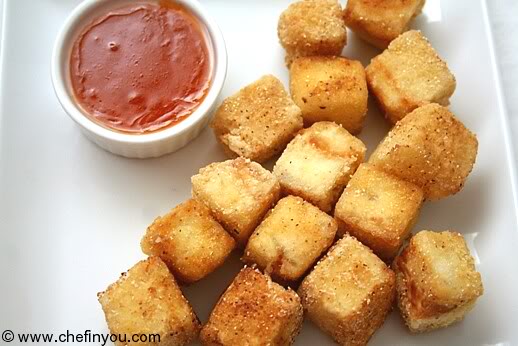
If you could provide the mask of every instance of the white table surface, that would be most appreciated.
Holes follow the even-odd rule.
[[[518,13],[518,0],[486,0],[488,4],[491,22],[495,39],[495,46],[501,73],[502,85],[505,95],[505,100],[507,105],[510,123],[513,128],[514,146],[516,154],[518,151],[518,96],[511,81],[518,81],[518,59],[514,58],[518,52],[518,43],[516,39],[517,30],[513,24],[513,14]],[[488,204],[469,203],[460,211],[467,216],[483,209],[471,208],[472,205],[478,207],[498,203],[494,201]],[[485,193],[486,187],[472,189],[476,194],[478,190],[484,193],[480,196],[489,197],[493,195]],[[60,291],[55,293],[59,296],[64,293],[67,298],[73,297],[67,292]],[[494,119],[499,122],[499,119],[495,119],[497,114],[486,114],[489,120]],[[153,208],[148,208],[144,210],[145,213],[152,212]],[[428,214],[428,222],[433,218],[433,214]],[[459,28],[451,28],[451,30],[459,30],[461,23],[459,23]],[[481,233],[479,240],[483,239],[484,234]],[[443,205],[443,210],[448,209],[447,205]],[[73,251],[73,247],[69,247],[67,251]],[[474,234],[471,241],[474,241],[476,234]],[[126,243],[117,245],[124,247]],[[40,310],[46,308],[43,304]],[[39,192],[40,193],[48,190],[44,189]],[[469,227],[460,227],[464,229],[469,229]],[[493,208],[493,213],[498,208]],[[481,21],[480,26],[485,25]],[[41,0],[36,0],[35,3],[39,2]],[[454,203],[450,202],[449,207]],[[2,0],[0,0],[0,5],[2,5]],[[483,174],[481,179],[485,179]],[[27,316],[30,321],[31,316]],[[65,316],[60,316],[57,318],[62,318]],[[0,311],[3,309],[0,305]],[[15,2],[19,0],[11,0]],[[448,0],[440,0],[445,2]],[[472,73],[476,73],[475,69]],[[497,277],[496,273],[493,277]],[[19,310],[24,312],[24,309]],[[68,247],[61,247],[66,249]],[[111,243],[107,242],[106,245]],[[514,162],[518,163],[518,160]]]
[[[515,14],[518,13],[518,1],[514,0],[486,0],[488,8],[500,74],[502,87],[504,91],[504,96],[511,127],[511,131],[516,161],[515,161],[518,166],[518,92],[514,83],[518,83],[518,39],[518,19]],[[0,38],[2,33],[3,21],[3,0],[0,0]]]

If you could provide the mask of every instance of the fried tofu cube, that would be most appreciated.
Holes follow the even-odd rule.
[[[416,108],[429,103],[437,103],[445,106],[449,104],[449,99],[455,90],[456,84],[455,78],[448,68],[447,64],[439,57],[426,38],[418,31],[412,30],[404,33],[390,43],[389,47],[381,54],[372,59],[370,64],[366,69],[366,73],[368,86],[388,120],[394,124]]]
[[[118,281],[108,287],[105,291],[98,294],[98,298],[104,312],[110,333],[118,335],[125,335],[130,341],[131,335],[144,334],[158,334],[154,342],[150,341],[146,343],[127,343],[120,340],[116,342],[116,346],[131,345],[135,344],[142,345],[188,345],[197,338],[200,328],[200,324],[188,301],[184,297],[174,278],[163,261],[157,257],[150,257],[147,259],[139,262],[126,273],[122,274]]]
[[[201,279],[212,272],[224,262],[235,246],[235,241],[211,215],[209,209],[203,204],[193,199],[189,200],[177,206],[167,214],[156,219],[148,228],[146,233],[141,242],[141,248],[145,254],[160,257],[167,265],[177,279],[185,283],[192,283]]]
[[[245,267],[240,271],[231,284],[223,294],[214,308],[207,323],[201,331],[200,338],[203,345],[217,345],[222,346],[239,345],[258,346],[267,345],[278,346],[291,345],[300,331],[303,317],[303,312],[299,297],[295,292],[271,281],[270,277],[261,273],[256,269]]]
[[[342,127],[332,122],[319,122],[314,124],[309,128],[302,131],[291,141],[274,166],[273,172],[278,178],[284,194],[289,194],[299,196],[315,205],[325,212],[330,212],[334,206],[350,178],[364,158],[366,150],[365,145],[357,138],[353,136]]]
[[[388,46],[391,41],[407,30],[412,19],[420,13],[426,0],[348,0],[343,14],[346,25],[361,38],[367,42],[379,48],[384,49]]]
[[[290,98],[280,80],[271,75],[267,75],[242,89],[234,95],[224,100],[217,110],[211,125],[218,140],[223,146],[227,154],[231,157],[241,156],[259,162],[263,162],[284,149],[288,143],[303,126],[301,111]]]
[[[483,293],[483,287],[481,276],[476,270],[473,257],[471,255],[461,234],[449,231],[440,232],[422,231],[412,237],[409,244],[395,260],[393,266],[396,273],[396,282],[399,308],[407,325],[412,332],[424,332],[448,326],[463,319],[466,314],[474,307],[476,301]]]
[[[320,121],[333,121],[341,125],[351,133],[356,134],[361,131],[367,110],[368,92],[366,81],[365,70],[359,61],[351,60],[341,57],[314,56],[295,59],[290,68],[290,89],[293,100],[302,111],[304,122],[310,124]]]
[[[249,241],[245,250],[243,260],[248,263],[257,265],[268,274],[282,282],[293,282],[301,278],[304,273],[308,270],[333,242],[337,231],[337,224],[334,219],[300,197],[288,196],[279,201],[254,232]]]
[[[476,136],[465,127],[448,109],[436,104],[429,104],[416,109],[399,122],[388,134],[375,150],[369,159],[369,163],[379,169],[415,184],[422,188],[427,200],[436,200],[456,193],[462,189],[468,176],[472,169],[477,155],[478,143]]]
[[[344,191],[335,208],[335,217],[341,224],[340,233],[347,232],[372,249],[375,254],[385,261],[391,261],[397,254],[404,241],[409,235],[418,215],[424,196],[422,190],[414,184],[403,180],[374,168],[367,164],[362,164],[353,176]]]
[[[342,17],[342,9],[340,3],[336,0],[302,0],[291,4],[280,16],[278,24],[278,36],[281,44],[286,51],[286,64],[289,66],[294,59],[304,56],[326,55],[339,56],[344,48],[347,39],[345,24]]]
[[[384,322],[387,315],[390,311],[395,297],[395,274],[373,252],[353,237],[347,235],[335,244],[324,258],[317,264],[313,270],[304,280],[298,290],[305,311],[310,319],[320,328],[327,333],[340,345],[365,345],[374,333]]]
[[[274,175],[259,164],[243,158],[237,159],[214,163],[200,169],[199,173],[191,178],[193,196],[207,206],[213,215],[236,240],[239,246],[244,247],[248,239],[265,214],[280,198],[280,184]]]

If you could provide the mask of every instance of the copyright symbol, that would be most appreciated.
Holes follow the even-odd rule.
[[[5,330],[2,334],[2,340],[5,342],[10,342],[14,340],[14,333],[10,330]]]

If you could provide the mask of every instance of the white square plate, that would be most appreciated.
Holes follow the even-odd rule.
[[[63,111],[54,96],[49,73],[53,41],[61,25],[78,0],[4,0],[0,104],[0,331],[29,332],[82,333],[86,328],[98,333],[108,331],[96,295],[142,257],[139,245],[140,239],[151,220],[190,196],[190,177],[208,163],[225,159],[211,132],[206,129],[199,138],[175,154],[152,160],[132,160],[114,156],[90,143]],[[451,109],[478,137],[480,146],[476,165],[463,191],[454,197],[425,205],[416,229],[454,229],[464,234],[475,257],[484,282],[485,294],[463,322],[443,330],[416,336],[408,334],[396,310],[392,313],[383,327],[373,337],[370,345],[518,345],[516,318],[518,314],[518,242],[516,182],[506,117],[499,85],[484,1],[450,1],[428,0],[424,12],[412,25],[422,30],[449,65],[457,78],[457,89],[451,101]],[[287,72],[276,34],[277,19],[288,1],[243,1],[205,0],[204,4],[217,20],[226,38],[229,55],[229,72],[223,96],[227,96],[264,73],[273,73],[287,82]],[[241,267],[236,253],[221,270],[185,290],[201,320],[205,321],[216,300]],[[371,102],[366,128],[361,135],[371,150],[387,131],[387,126]],[[377,52],[351,34],[344,55],[366,63]],[[317,345],[332,344],[331,340],[307,321],[296,345]]]

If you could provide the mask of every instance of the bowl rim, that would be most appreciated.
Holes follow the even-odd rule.
[[[200,104],[191,114],[181,121],[167,128],[153,132],[139,134],[119,132],[100,125],[88,117],[73,98],[72,93],[67,84],[67,78],[63,62],[68,67],[69,52],[67,48],[76,37],[72,31],[85,16],[92,19],[96,18],[96,14],[88,14],[107,3],[102,0],[83,0],[69,15],[59,32],[54,44],[51,61],[51,78],[54,90],[59,102],[68,115],[80,126],[89,132],[113,142],[132,144],[158,142],[178,136],[190,130],[210,116],[213,108],[223,87],[226,77],[228,60],[225,41],[222,33],[218,26],[198,1],[194,0],[168,0],[179,4],[184,7],[194,15],[206,29],[208,42],[212,47],[213,61],[210,90]],[[115,3],[128,3],[128,0],[111,1],[110,7]],[[140,0],[141,3],[157,3],[157,0]]]

